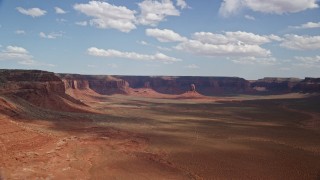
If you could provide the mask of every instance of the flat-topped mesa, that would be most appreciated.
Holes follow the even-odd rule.
[[[293,89],[294,91],[299,92],[320,92],[320,78],[312,78],[308,77],[306,78],[297,84]]]
[[[204,95],[213,95],[227,93],[244,93],[250,91],[250,87],[249,82],[242,78],[232,77],[184,77],[162,76],[105,76],[75,75],[59,74],[58,76],[62,78],[66,85],[66,89],[72,88],[77,89],[76,87],[79,83],[84,84],[97,93],[106,95],[117,94],[129,94],[131,89],[137,89],[144,88],[151,89],[159,93],[163,94],[167,94],[178,95],[190,91],[190,85],[193,84],[194,86],[194,92],[197,86],[197,92]]]
[[[97,93],[102,94],[108,95],[113,94],[127,94],[128,92],[129,85],[126,81],[119,79],[116,80],[90,80],[89,83],[90,88],[97,92]]]
[[[0,70],[0,94],[6,96],[10,97],[21,98],[27,101],[32,104],[40,107],[45,108],[56,110],[69,111],[78,112],[79,111],[75,106],[84,104],[77,100],[65,94],[65,85],[62,80],[53,73],[44,71],[34,70]]]
[[[97,93],[105,95],[118,94],[128,94],[129,84],[125,81],[121,79],[106,75],[89,75],[69,74],[57,74],[62,80],[65,84],[66,90],[71,89],[83,90],[87,90],[89,89],[94,91]]]
[[[301,79],[295,78],[278,78],[266,77],[266,78],[255,80],[257,81],[251,81],[251,87],[257,91],[269,93],[287,93],[292,92],[295,87],[300,83]]]
[[[65,92],[65,87],[63,83],[59,77],[55,76],[55,74],[51,72],[42,71],[36,70],[1,70],[0,73],[0,93],[7,93],[16,94],[28,92],[36,92],[48,94],[52,92],[59,94],[64,94]]]

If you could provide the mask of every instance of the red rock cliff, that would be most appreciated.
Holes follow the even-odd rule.
[[[47,108],[56,110],[69,111],[78,111],[72,105],[85,105],[77,100],[65,94],[65,85],[60,78],[53,73],[44,71],[34,70],[0,70],[0,95],[17,97],[25,100],[32,104],[43,108]]]

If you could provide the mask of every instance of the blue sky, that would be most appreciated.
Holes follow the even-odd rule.
[[[66,1],[56,0],[45,1],[41,0],[0,0],[0,68],[21,69],[39,69],[62,73],[99,74],[130,75],[173,75],[196,76],[237,76],[249,79],[256,79],[264,77],[320,77],[320,2],[316,0],[204,0],[200,1],[182,0],[134,0],[130,1],[120,0],[80,1],[70,0]]]

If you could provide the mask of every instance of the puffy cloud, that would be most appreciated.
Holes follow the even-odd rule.
[[[177,33],[171,30],[167,29],[162,29],[164,30],[158,29],[146,29],[146,35],[149,36],[156,38],[158,41],[163,42],[176,42],[185,41],[188,39],[186,38],[181,36]]]
[[[34,60],[34,58],[25,48],[17,46],[7,46],[4,50],[0,51],[0,61],[10,60],[11,61],[15,61],[19,63],[19,64],[31,66],[46,66],[52,67],[56,66],[53,64],[49,64],[37,61]]]
[[[56,39],[57,37],[61,37],[62,35],[62,33],[60,32],[58,33],[54,32],[47,34],[43,33],[45,32],[40,32],[39,35],[41,38],[52,39]]]
[[[222,4],[221,5],[219,10],[219,14],[224,17],[227,17],[233,15],[238,14],[238,13],[241,9],[242,8],[242,4],[241,0],[223,0]]]
[[[138,18],[138,23],[139,23],[143,25],[147,25],[156,26],[159,22],[164,21],[167,16],[179,16],[180,12],[176,9],[171,0],[163,0],[159,1],[151,0],[145,0],[140,3],[138,3],[138,5],[141,11],[141,13]],[[181,0],[180,3],[182,2]]]
[[[176,5],[182,9],[188,8],[188,6],[185,0],[177,0]]]
[[[318,8],[317,0],[267,0],[269,1],[263,0],[224,0],[221,5],[219,11],[220,15],[221,15],[225,17],[236,14],[243,8],[247,8],[257,12],[268,13],[273,14],[294,13],[310,9]]]
[[[17,30],[16,29],[15,34],[22,35],[26,34],[27,33],[23,30]]]
[[[33,59],[33,58],[25,48],[17,46],[7,46],[6,49],[0,52],[0,60],[13,60],[18,61],[19,64],[30,65],[34,64],[35,62]]]
[[[24,48],[16,46],[7,46],[7,47],[5,51],[5,52],[10,53],[17,54],[15,53],[20,54],[28,54],[29,52]]]
[[[192,39],[190,39],[183,41],[174,48],[185,51],[206,56],[231,56],[229,57],[235,56],[246,57],[251,56],[256,57],[254,56],[261,57],[269,57],[272,53],[268,50],[260,47],[260,45],[274,41],[279,41],[282,39],[275,35],[266,35],[262,36],[251,33],[239,31],[234,32],[225,32],[222,34],[216,34],[209,32],[197,32],[193,34]]]
[[[87,21],[81,21],[79,22],[75,22],[76,25],[83,26],[87,26],[88,25]]]
[[[17,7],[16,9],[21,13],[25,15],[27,15],[33,17],[38,17],[42,16],[46,14],[46,11],[38,8],[35,8],[25,9],[21,7]]]
[[[123,32],[129,32],[134,29],[136,28],[134,21],[136,20],[135,15],[136,12],[127,8],[123,6],[118,6],[112,5],[106,2],[94,1],[89,1],[88,3],[84,4],[76,4],[72,7],[76,10],[88,16],[92,17],[94,18],[89,21],[91,26],[94,26],[98,28],[105,29],[113,28]]]
[[[302,36],[291,34],[286,34],[284,37],[283,42],[279,45],[288,49],[299,50],[315,50],[320,49],[320,36],[307,36],[309,35]]]
[[[112,49],[106,49],[108,50],[103,49],[99,49],[95,47],[89,47],[87,51],[89,55],[108,58],[112,57],[119,58],[123,58],[135,60],[148,61],[156,61],[166,63],[171,63],[179,61],[181,61],[182,60],[172,57],[171,57],[161,53],[157,53],[153,55],[141,54],[134,52],[124,52]]]
[[[241,43],[233,44],[218,44],[206,43],[196,40],[190,40],[177,44],[176,49],[185,51],[206,56],[251,56],[266,57],[271,55],[270,51],[260,47],[259,45],[245,44]]]
[[[274,35],[264,36],[258,35],[251,33],[239,31],[235,31],[237,32],[226,32],[223,34],[215,34],[208,32],[198,32],[194,33],[193,38],[202,42],[206,43],[219,44],[240,43],[250,44],[254,44],[258,45],[268,43],[275,39],[279,38],[280,40],[280,37]]]
[[[291,28],[300,29],[307,29],[316,28],[320,28],[320,22],[314,23],[316,22],[308,22],[299,26],[291,26]]]
[[[62,9],[58,7],[54,7],[56,14],[66,14],[67,12]]]

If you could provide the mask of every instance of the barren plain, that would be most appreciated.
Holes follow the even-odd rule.
[[[0,70],[0,179],[164,179],[320,179],[320,100],[318,79],[309,79],[291,82],[290,79],[268,79],[258,83],[248,81],[240,78],[228,77],[154,77],[61,75],[43,71],[9,70]],[[255,92],[254,88],[266,90],[271,89],[270,93]],[[310,92],[293,92],[298,90]]]
[[[105,96],[78,91],[68,93],[79,99],[87,106],[78,112],[66,112],[52,110],[35,106],[20,98],[13,96],[1,96],[0,137],[0,169],[2,179],[183,179],[314,179],[319,178],[320,166],[320,100],[318,96],[310,97],[306,95],[294,94],[275,96],[245,96],[198,98],[191,99],[171,98],[155,98],[120,95]]]

